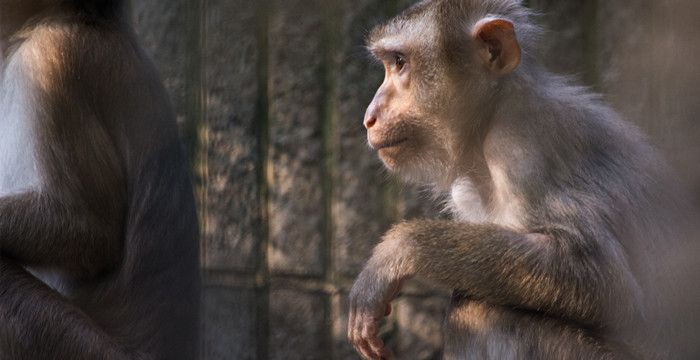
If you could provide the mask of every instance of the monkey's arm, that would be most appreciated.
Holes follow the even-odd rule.
[[[49,33],[44,30],[35,30],[30,39],[26,40],[14,56],[21,60],[12,70],[23,83],[31,97],[32,110],[26,120],[36,129],[34,150],[41,181],[40,187],[21,194],[0,198],[0,253],[25,265],[54,266],[77,272],[88,276],[102,272],[118,264],[121,258],[127,189],[123,160],[116,140],[119,136],[110,124],[125,114],[108,106],[114,96],[103,84],[112,84],[102,63],[92,57],[73,53],[94,41],[80,41],[59,31]],[[106,48],[85,49],[85,54],[98,54],[113,45],[108,38],[93,42]],[[33,53],[45,53],[50,50],[62,53],[64,61],[49,61],[52,57],[28,56]],[[83,79],[103,79],[94,83]]]
[[[566,231],[554,230],[543,233],[521,234],[493,224],[478,225],[446,221],[418,220],[399,224],[388,232],[357,279],[351,291],[348,328],[349,339],[366,359],[386,358],[386,349],[378,336],[378,323],[387,313],[387,307],[400,289],[402,281],[415,275],[420,275],[456,289],[464,290],[470,297],[496,305],[540,312],[594,327],[620,324],[633,318],[641,310],[634,300],[639,298],[637,285],[626,265],[626,261],[612,239],[592,239]]]
[[[82,312],[28,273],[21,267],[1,257],[0,259],[0,357],[4,359],[33,359],[46,358],[83,360],[94,359],[117,360],[130,360],[147,359],[144,355],[131,352],[118,344]]]
[[[376,249],[358,283],[367,282],[371,278],[378,278],[388,282],[420,275],[456,289],[464,290],[470,297],[498,305],[541,312],[593,326],[601,326],[611,322],[626,321],[637,313],[639,305],[627,300],[638,298],[631,295],[637,290],[637,285],[616,242],[612,239],[591,239],[577,233],[558,230],[529,234],[518,233],[496,225],[481,225],[444,221],[421,220],[402,223],[394,227]]]
[[[121,254],[121,239],[117,236],[121,232],[116,223],[103,220],[96,214],[84,208],[71,206],[50,195],[33,192],[8,197],[0,198],[0,254],[15,259],[24,264],[42,266],[56,266],[86,274],[96,274],[118,264]]]
[[[117,265],[121,258],[123,242],[123,224],[126,213],[126,187],[120,159],[108,135],[91,111],[77,104],[54,101],[47,113],[54,114],[43,119],[43,129],[47,134],[40,151],[44,184],[38,189],[15,195],[0,198],[0,254],[29,265],[60,267],[87,276],[96,275]]]

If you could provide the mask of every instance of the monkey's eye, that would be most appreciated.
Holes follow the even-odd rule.
[[[401,54],[395,54],[394,59],[394,65],[399,72],[403,70],[406,65],[407,62],[405,57]]]

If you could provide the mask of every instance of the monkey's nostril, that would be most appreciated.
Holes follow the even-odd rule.
[[[366,120],[365,120],[364,124],[367,129],[369,129],[373,127],[376,124],[377,120],[375,117],[373,117]]]

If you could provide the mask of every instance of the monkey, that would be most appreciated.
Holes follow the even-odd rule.
[[[193,359],[197,357],[199,317],[199,231],[188,161],[180,141],[173,108],[155,68],[140,46],[130,25],[124,0],[0,0],[1,65],[0,95],[0,358],[9,360],[54,359]]]
[[[670,166],[636,127],[624,120],[598,96],[569,78],[551,73],[539,62],[537,45],[543,33],[530,12],[517,0],[424,0],[368,33],[367,49],[385,71],[385,78],[367,109],[364,120],[369,146],[376,152],[386,168],[406,182],[422,184],[447,197],[448,220],[414,220],[397,223],[383,237],[352,286],[349,297],[348,339],[364,359],[385,359],[394,356],[378,335],[378,328],[406,280],[418,275],[454,290],[444,325],[443,359],[625,359],[684,358],[666,345],[669,335],[662,332],[664,296],[659,290],[665,270],[659,262],[677,248],[682,236],[671,225],[682,210],[682,190],[675,184]]]

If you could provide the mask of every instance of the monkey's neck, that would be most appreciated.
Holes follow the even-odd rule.
[[[551,114],[559,112],[562,104],[557,105],[556,95],[552,95],[548,89],[557,88],[568,85],[553,83],[563,81],[549,72],[545,68],[537,66],[526,67],[524,72],[515,76],[507,82],[502,84],[499,89],[493,97],[487,97],[483,103],[472,105],[479,111],[475,112],[464,111],[471,114],[471,118],[464,119],[463,124],[477,124],[472,128],[463,132],[466,140],[455,150],[456,157],[451,163],[456,165],[451,170],[446,183],[439,184],[435,189],[442,192],[449,191],[457,184],[469,180],[485,204],[488,205],[493,199],[494,184],[486,153],[486,143],[496,127],[504,127],[510,129],[518,129],[535,126],[529,131],[537,131],[538,114]]]

